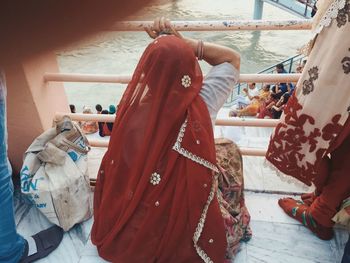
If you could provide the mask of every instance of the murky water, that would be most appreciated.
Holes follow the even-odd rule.
[[[143,32],[105,32],[66,48],[57,55],[61,72],[70,73],[116,74],[131,75],[144,49],[150,40],[147,34]],[[235,31],[225,32],[183,32],[184,35],[229,46],[240,52],[242,57],[241,73],[253,73],[296,54],[296,50],[308,41],[311,36],[307,31],[267,31],[257,32],[247,31],[243,32]],[[252,19],[254,4],[254,0],[172,0],[165,4],[146,8],[146,12],[142,15],[135,15],[128,20],[151,20],[159,16],[165,16],[173,20],[195,20]],[[69,102],[75,104],[79,112],[85,104],[92,107],[99,102],[105,109],[109,104],[117,104],[126,85],[112,84],[80,83],[65,83],[66,90]],[[293,15],[265,3],[263,19],[297,19]],[[206,64],[202,63],[203,73],[207,72],[209,68]]]

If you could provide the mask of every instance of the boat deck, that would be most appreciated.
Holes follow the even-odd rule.
[[[249,242],[241,244],[241,248],[234,262],[239,263],[263,262],[274,263],[280,262],[287,263],[313,263],[317,262],[328,263],[340,263],[344,248],[349,235],[346,229],[339,227],[335,227],[335,237],[329,241],[322,241],[296,221],[288,217],[279,207],[277,203],[279,198],[289,196],[297,197],[301,193],[305,191],[302,187],[284,182],[269,168],[263,166],[263,157],[254,157],[244,156],[245,197],[247,206],[251,215],[251,227],[254,235]],[[89,263],[106,262],[99,257],[97,251],[90,241],[90,232],[93,221],[91,219],[76,226],[64,235],[64,239],[59,248],[46,258],[37,262],[42,263],[54,263],[58,262],[71,263]],[[26,237],[51,225],[40,213],[36,208],[29,205],[17,194],[15,199],[16,221],[19,232]],[[216,134],[222,134],[235,140],[241,146],[247,147],[252,146],[266,148],[271,129],[263,128],[223,127],[224,130],[216,130]],[[89,155],[89,168],[91,175],[95,174],[105,149],[101,148],[93,148]]]

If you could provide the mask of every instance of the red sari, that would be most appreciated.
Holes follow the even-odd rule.
[[[115,262],[223,262],[227,245],[223,220],[217,198],[217,186],[213,171],[217,171],[212,127],[207,107],[199,95],[202,84],[202,74],[194,53],[182,40],[173,36],[158,37],[147,47],[122,98],[108,149],[102,161],[97,180],[94,201],[94,224],[92,230],[92,241],[97,247],[100,256],[107,260]]]

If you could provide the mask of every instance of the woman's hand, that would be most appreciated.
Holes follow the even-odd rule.
[[[182,38],[182,35],[175,29],[170,20],[163,17],[159,18],[156,18],[153,23],[153,25],[149,26],[144,28],[145,30],[151,38],[155,39],[156,38],[160,35],[163,34],[169,34],[174,35],[180,38]]]

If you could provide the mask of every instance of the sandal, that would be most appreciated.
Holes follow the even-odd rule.
[[[37,248],[37,252],[31,255],[28,255],[29,251],[29,247],[27,239],[26,241],[24,253],[19,263],[30,263],[46,257],[47,256],[58,247],[61,242],[62,241],[64,232],[63,229],[55,225],[34,235],[32,237],[34,240]]]
[[[323,240],[329,240],[333,238],[334,233],[332,227],[327,227],[320,224],[317,221],[311,214],[309,210],[309,207],[302,202],[291,198],[283,198],[278,201],[279,206],[284,210],[286,214],[298,221],[311,231],[318,237]]]

